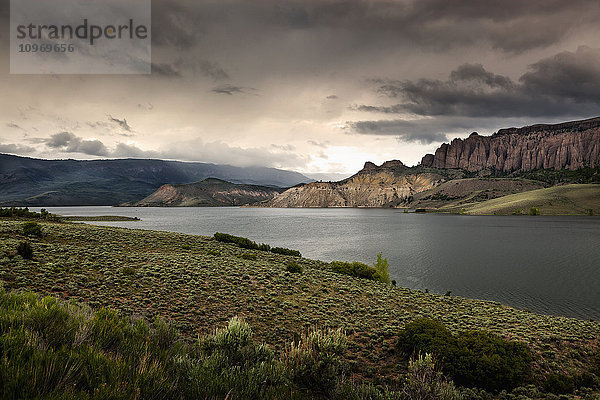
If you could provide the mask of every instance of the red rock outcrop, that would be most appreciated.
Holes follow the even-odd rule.
[[[573,170],[585,167],[600,167],[600,118],[550,125],[534,125],[521,128],[502,129],[491,136],[481,136],[476,133],[471,134],[467,139],[455,139],[449,144],[444,143],[436,151],[434,155],[428,154],[422,158],[420,165],[444,169],[455,168],[476,171],[487,169],[493,169],[505,172],[524,171],[535,169],[568,169]]]

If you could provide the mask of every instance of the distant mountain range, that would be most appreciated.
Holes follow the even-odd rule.
[[[285,188],[313,181],[300,173],[272,168],[260,167],[238,167],[203,163],[170,161],[145,159],[89,160],[45,160],[0,154],[0,205],[7,206],[15,205],[26,206],[113,205],[144,199],[164,184],[180,184],[197,182],[207,178],[216,178],[235,183]]]

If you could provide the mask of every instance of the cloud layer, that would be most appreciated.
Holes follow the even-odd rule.
[[[600,49],[581,47],[574,52],[565,51],[531,64],[527,72],[521,75],[518,80],[486,70],[481,64],[463,64],[451,72],[446,80],[438,80],[423,78],[414,81],[406,80],[374,79],[373,83],[377,84],[377,92],[389,99],[402,101],[391,105],[361,105],[353,107],[358,111],[388,115],[412,115],[412,120],[392,119],[349,122],[349,126],[357,133],[387,135],[394,135],[403,141],[425,143],[439,142],[446,139],[444,132],[454,132],[458,129],[473,129],[477,126],[491,126],[490,122],[498,123],[500,118],[513,119],[553,119],[583,117],[597,115],[600,108]]]
[[[380,163],[398,157],[408,164],[418,162],[424,153],[433,151],[441,142],[476,130],[487,134],[500,128],[597,116],[600,108],[600,52],[598,48],[600,5],[588,0],[505,0],[501,1],[475,0],[152,0],[152,74],[148,76],[21,76],[8,74],[8,63],[0,67],[0,84],[5,94],[0,102],[0,151],[47,157],[153,157],[247,165],[263,164],[312,172],[353,172],[369,159]],[[0,0],[0,47],[9,54],[9,0]]]
[[[600,50],[582,47],[575,52],[562,52],[552,57],[541,60],[531,65],[528,72],[515,81],[508,77],[488,71],[480,64],[464,64],[451,72],[447,80],[433,80],[424,78],[414,81],[379,80],[378,92],[392,99],[400,98],[404,102],[388,106],[359,106],[358,110],[394,114],[407,113],[426,116],[511,117],[540,117],[584,114],[597,112],[600,101]]]
[[[184,143],[174,143],[162,150],[145,150],[134,144],[118,142],[111,149],[98,139],[84,139],[70,132],[60,132],[51,135],[48,139],[33,138],[29,142],[42,144],[48,149],[63,153],[76,153],[80,155],[95,156],[106,158],[141,158],[168,159],[188,161],[200,161],[221,164],[230,164],[232,159],[236,160],[235,165],[242,166],[258,166],[279,167],[286,162],[296,166],[304,165],[307,161],[295,155],[293,146],[273,146],[269,149],[263,147],[249,148],[234,147],[222,142],[204,142],[199,139]],[[35,151],[33,147],[11,144],[0,144],[0,152],[13,153],[29,153]]]

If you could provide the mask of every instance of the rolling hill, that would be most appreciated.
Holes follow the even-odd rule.
[[[142,200],[123,204],[123,206],[135,206],[139,207],[152,206],[156,207],[173,206],[239,206],[257,202],[267,200],[282,192],[284,189],[255,185],[235,184],[215,178],[208,178],[199,182],[188,184],[171,185],[171,184],[161,186],[158,190]]]
[[[532,207],[538,208],[541,215],[600,215],[600,184],[573,184],[534,190],[505,196],[464,207],[464,212],[476,215],[491,215],[527,214]]]

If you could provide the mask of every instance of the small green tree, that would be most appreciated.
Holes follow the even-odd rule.
[[[380,276],[380,280],[385,283],[390,283],[389,270],[389,264],[387,260],[387,258],[383,258],[381,253],[380,252],[377,256],[377,260],[374,264],[374,266]]]
[[[534,216],[540,215],[540,212],[538,208],[536,207],[531,207],[529,211],[529,215]]]

